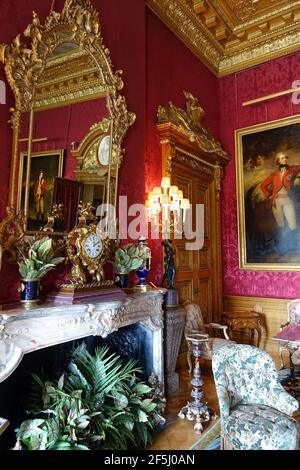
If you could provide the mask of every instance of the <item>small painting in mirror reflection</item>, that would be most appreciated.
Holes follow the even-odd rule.
[[[58,176],[62,176],[63,168],[63,160],[64,150],[53,150],[53,151],[33,153],[31,159],[31,169],[29,183],[29,199],[27,225],[27,231],[35,231],[40,229],[47,221],[47,215],[51,210],[54,182],[54,178]],[[24,211],[25,203],[26,177],[27,165],[27,154],[23,152],[20,157],[20,171],[19,178],[18,201],[18,208]]]

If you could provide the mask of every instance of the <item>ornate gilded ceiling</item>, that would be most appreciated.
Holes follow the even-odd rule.
[[[172,31],[217,75],[222,76],[300,49],[300,0],[146,0],[147,4]]]

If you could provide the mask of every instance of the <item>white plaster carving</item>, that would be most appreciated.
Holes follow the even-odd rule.
[[[122,327],[139,322],[153,331],[153,364],[154,372],[164,387],[163,358],[163,312],[162,308],[163,296],[163,290],[154,290],[149,292],[133,294],[121,300],[111,301],[103,301],[99,300],[73,305],[55,305],[46,303],[41,306],[35,306],[28,310],[23,307],[9,308],[2,307],[0,318],[0,382],[6,379],[16,369],[24,354],[58,344],[93,335],[104,337]]]

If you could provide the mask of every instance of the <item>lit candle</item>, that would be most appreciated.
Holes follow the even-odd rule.
[[[170,181],[170,177],[168,176],[164,176],[166,177],[163,177],[161,182],[161,186],[164,190],[165,194],[166,193],[168,188],[170,188],[171,183]]]

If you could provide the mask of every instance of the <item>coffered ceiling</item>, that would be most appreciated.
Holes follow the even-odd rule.
[[[153,11],[216,75],[222,76],[300,49],[300,0],[146,0],[147,4]]]

